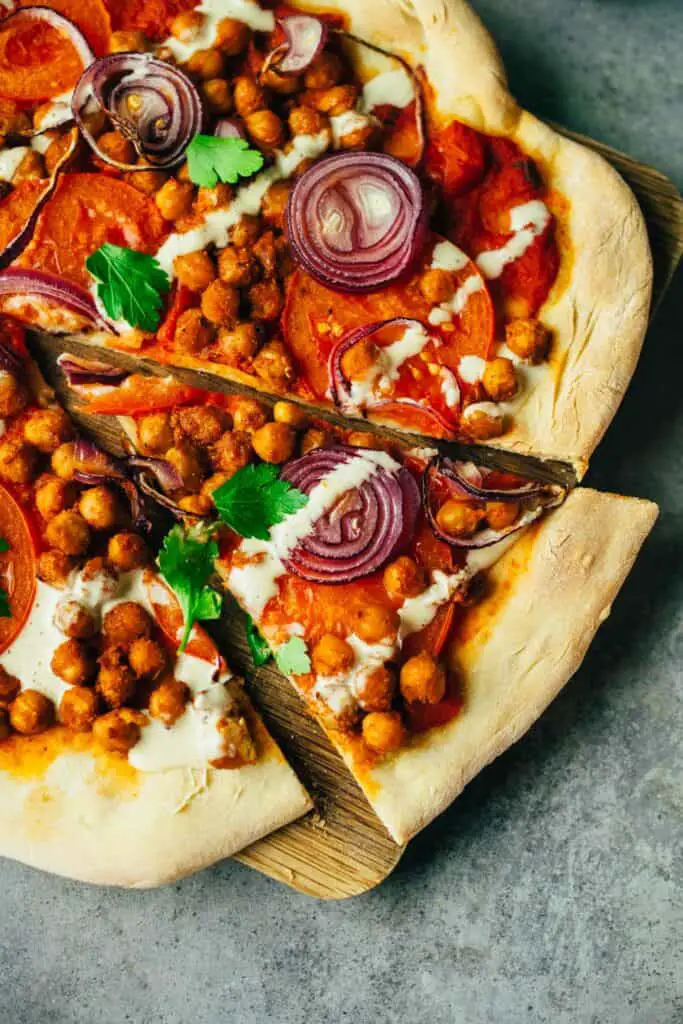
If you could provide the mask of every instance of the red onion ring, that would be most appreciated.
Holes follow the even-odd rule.
[[[313,165],[297,180],[290,194],[286,212],[287,235],[295,259],[315,279],[336,291],[363,292],[384,287],[408,270],[423,247],[427,222],[427,208],[421,184],[413,171],[400,161],[385,154],[347,152],[328,157]]]
[[[287,570],[309,581],[329,584],[345,582],[372,574],[379,569],[404,547],[413,533],[419,509],[419,490],[412,474],[402,466],[394,473],[379,464],[372,476],[359,487],[348,491],[331,510],[317,520],[311,532],[282,560]],[[352,460],[363,457],[363,451],[349,446],[339,445],[326,449],[315,450],[289,464],[280,476],[308,495],[331,471]]]
[[[133,455],[126,458],[127,465],[135,470],[143,470],[153,476],[164,492],[180,490],[183,486],[183,481],[176,467],[165,459]]]
[[[261,73],[271,68],[281,74],[299,74],[306,70],[323,49],[328,37],[328,25],[315,16],[300,14],[291,14],[277,19],[277,24],[285,37],[284,41],[272,48],[266,57]]]
[[[120,383],[129,376],[130,372],[121,367],[97,360],[88,360],[66,352],[58,357],[57,364],[65,375],[70,386],[75,386],[93,384],[116,384]]]
[[[116,460],[101,449],[92,441],[85,439],[80,439],[75,442],[73,454],[73,460],[76,466],[73,476],[78,482],[90,485],[95,485],[111,480],[117,480],[123,478],[124,474]]]
[[[52,195],[56,187],[60,173],[65,169],[75,155],[79,141],[78,131],[74,127],[71,132],[69,146],[55,166],[49,179],[26,222],[9,242],[0,254],[0,271],[9,266],[21,253],[31,239],[39,215],[44,205]]]
[[[72,112],[87,142],[100,159],[121,170],[138,171],[147,169],[138,165],[119,162],[102,150],[88,128],[85,116],[96,109],[105,111],[118,130],[132,142],[137,152],[159,168],[170,168],[180,161],[190,141],[201,130],[202,110],[199,95],[191,80],[176,67],[147,53],[124,52],[99,58],[87,67],[73,91]]]
[[[56,276],[45,272],[17,267],[9,267],[0,273],[0,297],[7,295],[16,295],[39,299],[62,308],[91,322],[110,333],[116,333],[111,323],[100,314],[91,294],[80,286]]]
[[[461,489],[463,493],[480,500],[504,502],[543,496],[547,495],[555,486],[538,481],[530,480],[518,487],[509,489],[493,488],[487,488],[484,483],[484,474],[480,468],[471,463],[441,457],[437,460],[434,470],[453,482]],[[563,492],[563,488],[558,489]]]
[[[214,136],[220,138],[246,138],[246,132],[242,123],[239,119],[230,117],[219,118],[216,124],[214,131]]]
[[[5,371],[9,373],[14,377],[19,378],[25,375],[25,367],[23,361],[16,351],[5,341],[0,338],[0,371]]]

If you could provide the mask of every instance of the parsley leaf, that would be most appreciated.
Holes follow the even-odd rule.
[[[222,138],[199,134],[192,139],[187,149],[188,169],[192,182],[202,187],[213,188],[220,182],[236,184],[240,177],[246,178],[251,176],[262,168],[264,159],[260,151],[251,149],[247,141],[240,138]]]
[[[9,595],[0,587],[0,618],[10,618],[12,615],[9,602]]]
[[[10,550],[10,545],[6,538],[0,536],[0,553],[4,553]]]
[[[273,655],[268,643],[256,627],[251,616],[247,615],[245,621],[247,641],[251,652],[253,662],[255,667],[259,667],[267,663]]]
[[[222,597],[206,584],[213,572],[214,562],[218,555],[218,547],[211,535],[211,531],[201,524],[186,528],[177,523],[164,539],[158,558],[158,564],[162,575],[175,594],[183,612],[185,628],[179,651],[185,650],[193,626],[196,621],[217,619],[221,614]]]
[[[213,500],[222,521],[243,537],[269,540],[269,529],[306,505],[308,496],[292,486],[286,481],[279,478],[278,467],[268,463],[257,464],[251,464],[239,470],[228,480],[213,492]]]
[[[306,643],[302,637],[292,636],[286,643],[280,646],[273,652],[277,665],[284,674],[304,674],[310,672],[311,664]]]
[[[86,259],[86,268],[97,280],[97,294],[108,315],[116,320],[124,319],[133,327],[154,332],[160,323],[163,295],[169,291],[170,283],[168,276],[154,257],[117,245],[106,243]]]

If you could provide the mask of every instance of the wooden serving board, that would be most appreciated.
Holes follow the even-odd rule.
[[[315,811],[244,850],[235,859],[306,894],[325,899],[340,899],[363,893],[380,883],[395,867],[405,849],[392,841],[318,725],[309,718],[300,699],[278,671],[267,666],[254,671],[237,607],[226,600],[226,613],[214,632],[232,667],[248,678],[248,687],[272,732],[315,801]],[[626,179],[639,199],[648,223],[655,264],[654,310],[664,293],[683,254],[683,200],[672,183],[660,173],[611,148],[584,137],[558,129],[604,155]],[[120,434],[113,421],[80,415],[54,364],[60,349],[51,338],[36,337],[33,347],[45,374],[82,425],[113,451],[120,447]],[[234,390],[222,380],[185,371],[180,376],[215,390]],[[81,346],[67,346],[87,355]]]

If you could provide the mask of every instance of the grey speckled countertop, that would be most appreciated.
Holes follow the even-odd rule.
[[[375,892],[343,904],[318,904],[230,862],[182,883],[153,893],[114,892],[79,886],[8,863],[0,863],[0,1024],[263,1024],[400,1022],[406,1024],[668,1024],[683,1022],[683,960],[681,681],[683,665],[683,436],[681,307],[683,279],[680,273],[652,328],[634,383],[594,463],[589,481],[603,488],[655,498],[662,507],[662,518],[580,672],[528,736],[477,779],[453,808],[413,843],[395,874]],[[683,182],[683,6],[680,0],[482,0],[476,5],[498,38],[518,97],[534,111],[621,148]]]

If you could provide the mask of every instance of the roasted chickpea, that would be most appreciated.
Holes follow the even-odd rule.
[[[245,287],[254,281],[258,270],[257,266],[251,254],[247,249],[229,246],[219,251],[218,257],[218,273],[221,282],[234,287]]]
[[[31,482],[35,476],[38,468],[37,450],[17,439],[10,439],[0,442],[0,478],[12,483],[18,484]]]
[[[446,685],[445,670],[426,651],[407,660],[400,670],[400,691],[406,701],[433,704],[437,703],[445,697]]]
[[[355,85],[340,85],[327,89],[315,96],[314,103],[316,109],[331,116],[338,116],[355,108],[358,96],[358,91]]]
[[[63,480],[71,481],[73,478],[76,467],[75,452],[75,442],[68,442],[59,446],[53,453],[51,459],[51,465],[54,473]]]
[[[136,602],[128,601],[116,605],[107,611],[103,619],[102,630],[108,645],[129,645],[135,640],[142,637],[149,638],[152,630],[152,619],[144,607]]]
[[[235,430],[250,433],[260,428],[267,423],[268,417],[268,410],[263,404],[253,399],[243,398],[236,403],[233,413],[233,424]]]
[[[260,109],[246,116],[245,125],[248,133],[254,142],[265,149],[273,149],[282,145],[285,138],[285,132],[282,120],[272,111],[268,109]]]
[[[406,738],[406,732],[399,713],[395,711],[372,711],[363,718],[362,725],[362,733],[364,741],[371,750],[379,754],[385,754],[396,750],[403,744]]]
[[[284,222],[284,217],[292,184],[286,181],[274,183],[270,188],[263,199],[262,213],[264,220],[271,225],[282,229]]]
[[[401,556],[387,566],[384,572],[383,579],[384,585],[388,595],[393,599],[399,601],[418,596],[426,589],[425,571],[409,556]]]
[[[24,181],[33,180],[41,180],[47,176],[44,160],[42,155],[35,150],[29,149],[19,164],[12,179],[15,186]]]
[[[52,453],[63,443],[73,438],[74,432],[72,424],[66,413],[60,409],[41,409],[31,413],[24,426],[24,437],[25,441],[46,453]]]
[[[328,89],[338,84],[342,79],[344,74],[342,62],[338,56],[329,52],[323,52],[314,59],[306,70],[304,82],[307,89]]]
[[[92,638],[98,630],[98,624],[92,612],[77,600],[62,598],[57,605],[53,618],[54,625],[63,633],[73,639],[79,640]]]
[[[248,294],[251,307],[251,314],[255,319],[268,321],[276,319],[282,310],[284,302],[282,291],[275,280],[259,282],[250,288]]]
[[[193,308],[184,312],[179,316],[174,333],[174,345],[175,349],[182,352],[193,353],[198,352],[210,344],[213,336],[213,331],[203,318],[201,310],[197,308]]]
[[[56,476],[45,474],[36,481],[35,494],[36,507],[43,518],[47,520],[68,508],[75,502],[76,492],[74,485]]]
[[[195,206],[195,212],[203,214],[210,211],[226,207],[232,201],[234,194],[230,186],[225,183],[220,182],[212,187],[200,187],[198,191]]]
[[[9,711],[1,706],[0,709],[0,742],[8,738],[10,734],[11,730]]]
[[[347,641],[331,633],[323,635],[313,649],[311,655],[311,661],[314,672],[318,675],[327,676],[333,676],[349,670],[353,665],[355,658],[354,650]]]
[[[193,516],[203,516],[207,514],[212,510],[213,506],[211,499],[201,494],[195,494],[191,495],[187,495],[179,499],[178,503],[181,509]]]
[[[217,406],[198,405],[179,408],[174,415],[175,423],[180,432],[201,448],[216,442],[230,425],[230,417],[224,410]]]
[[[246,434],[226,432],[212,448],[210,452],[210,457],[212,465],[215,469],[231,477],[240,469],[248,465],[252,457],[252,447]]]
[[[97,141],[98,146],[106,155],[120,163],[131,165],[136,162],[136,152],[133,143],[118,131],[110,131],[100,135]]]
[[[230,113],[233,108],[233,100],[228,81],[224,78],[216,77],[203,82],[202,87],[202,92],[207,103],[211,111],[216,114],[226,115]]]
[[[233,87],[233,95],[235,107],[239,115],[245,119],[254,113],[267,107],[267,97],[264,89],[253,79],[245,76],[240,76],[235,79]]]
[[[295,372],[290,355],[280,339],[274,339],[263,346],[253,361],[253,370],[269,388],[276,391],[285,389],[295,378]]]
[[[230,234],[230,239],[233,245],[239,248],[252,246],[259,236],[262,229],[261,219],[257,216],[247,215],[243,215],[240,219],[233,227]]]
[[[518,387],[514,366],[511,360],[499,357],[487,362],[482,379],[483,386],[490,398],[495,402],[499,402],[512,398],[517,391]]]
[[[95,662],[85,646],[78,639],[70,639],[65,641],[56,648],[51,659],[51,668],[54,674],[71,685],[83,686],[92,681],[96,668]]]
[[[71,730],[81,732],[90,730],[97,716],[98,706],[98,695],[94,690],[81,686],[72,686],[62,697],[59,708],[59,719],[61,723]]]
[[[296,439],[295,431],[284,423],[270,422],[256,430],[252,436],[252,444],[256,453],[263,461],[275,464],[283,463],[293,455]]]
[[[191,290],[199,292],[204,291],[215,280],[216,272],[213,262],[206,251],[198,251],[178,256],[174,261],[174,269],[179,282]]]
[[[329,120],[325,115],[310,107],[304,106],[293,107],[289,114],[288,123],[292,135],[314,135],[318,134],[329,127]]]
[[[119,509],[117,499],[112,489],[105,485],[98,485],[83,492],[80,499],[78,508],[81,515],[91,528],[97,530],[111,530],[116,524],[119,517]]]
[[[533,364],[541,362],[546,358],[550,345],[551,336],[549,330],[537,320],[532,318],[521,318],[510,321],[505,328],[505,340],[509,349],[519,357]]]
[[[171,20],[170,31],[173,36],[180,41],[186,43],[191,43],[196,37],[204,22],[204,17],[198,10],[189,10],[183,12]]]
[[[268,278],[274,275],[276,268],[278,252],[273,232],[271,230],[264,232],[254,245],[252,251],[262,268],[264,277]]]
[[[241,53],[246,49],[251,37],[251,31],[246,23],[232,18],[224,18],[218,23],[216,37],[216,44],[222,52],[229,56],[235,56]]]
[[[239,293],[236,288],[219,280],[214,280],[203,293],[201,300],[201,310],[206,319],[217,326],[226,327],[232,327],[237,323],[240,299]]]
[[[33,735],[43,732],[53,724],[55,713],[54,703],[40,692],[30,689],[26,689],[19,693],[10,706],[10,721],[13,729],[23,735]]]
[[[81,555],[85,553],[90,545],[91,537],[90,530],[86,522],[79,512],[72,510],[67,510],[58,514],[48,522],[45,533],[46,539],[50,546],[58,549],[69,555]]]
[[[467,432],[473,437],[480,440],[488,440],[499,436],[505,431],[505,421],[502,411],[492,402],[479,402],[465,407],[462,419],[463,425]]]
[[[144,540],[136,534],[131,532],[120,532],[109,539],[107,551],[107,558],[111,565],[116,569],[122,572],[130,571],[145,566],[149,560],[149,554]]]
[[[26,406],[28,399],[28,394],[22,383],[12,374],[6,370],[0,370],[0,417],[10,417],[16,415]]]
[[[0,665],[0,704],[7,705],[14,701],[21,688],[21,683],[17,678],[9,674],[5,668]]]
[[[520,507],[519,503],[512,501],[498,502],[492,501],[486,503],[486,518],[490,527],[495,530],[502,530],[512,525],[518,517],[520,511]]]
[[[421,275],[419,283],[420,290],[425,299],[432,305],[437,305],[446,301],[450,298],[453,293],[453,276],[447,271],[437,268],[430,268]]]
[[[352,620],[352,631],[367,643],[373,644],[394,639],[397,633],[399,625],[399,617],[396,611],[392,608],[379,603],[368,603],[357,610]]]
[[[136,677],[157,678],[166,666],[166,656],[163,648],[156,642],[145,637],[140,637],[131,644],[128,654],[129,665]]]
[[[166,452],[165,458],[177,471],[182,479],[183,487],[191,491],[197,491],[206,475],[197,450],[191,443],[181,441]]]
[[[142,32],[131,30],[125,31],[121,30],[112,33],[110,38],[109,53],[128,52],[144,52],[147,48],[147,44],[146,39]]]
[[[135,679],[121,652],[118,648],[112,647],[104,652],[99,660],[99,667],[96,686],[98,692],[110,707],[119,708],[134,696],[136,684]]]
[[[187,69],[190,73],[195,75],[204,80],[214,79],[221,76],[224,69],[224,56],[218,49],[207,49],[196,51],[190,56],[186,64]]]
[[[190,693],[188,686],[180,680],[172,679],[164,682],[152,692],[149,703],[149,712],[151,716],[160,720],[167,726],[172,726],[184,712]]]
[[[396,688],[396,681],[395,674],[386,667],[378,667],[361,678],[357,686],[357,694],[360,705],[366,711],[386,711],[390,709]]]
[[[283,401],[275,402],[273,409],[273,415],[275,422],[285,424],[296,430],[305,428],[308,424],[308,417],[304,410],[291,402]]]
[[[137,423],[138,440],[143,451],[152,454],[162,454],[173,445],[173,433],[169,412],[156,412],[141,417]]]
[[[230,478],[230,473],[218,472],[208,478],[203,484],[200,492],[202,496],[206,497],[211,501],[211,505],[213,505],[212,496],[215,490],[216,490]]]
[[[71,573],[75,566],[74,560],[59,550],[49,550],[40,554],[38,561],[38,577],[48,584],[61,589],[65,586]]]
[[[339,145],[341,149],[348,150],[358,150],[370,148],[372,141],[378,132],[378,126],[374,119],[360,114],[358,117],[354,117],[352,124],[343,130],[339,137]]]
[[[377,367],[377,363],[380,353],[379,347],[366,337],[347,350],[341,359],[343,372],[351,381],[364,380],[371,371]]]
[[[481,507],[468,502],[451,499],[445,502],[438,511],[436,517],[437,523],[444,532],[454,536],[470,536],[476,531],[485,516],[485,510]]]
[[[258,340],[256,328],[251,322],[239,322],[233,329],[220,328],[218,332],[215,351],[211,354],[216,361],[232,366],[239,366],[253,358],[258,350]]]
[[[100,746],[109,751],[125,754],[139,741],[141,732],[140,727],[136,722],[126,717],[119,711],[113,711],[96,719],[92,728],[94,739]]]
[[[136,168],[145,168],[145,170],[137,170],[129,173],[124,176],[124,180],[139,191],[147,195],[151,196],[155,195],[167,180],[168,174],[157,169],[155,169],[155,165],[144,157],[139,157],[135,163]]]
[[[155,199],[156,204],[162,216],[169,221],[174,221],[189,214],[191,211],[194,199],[194,187],[192,183],[178,181],[174,178],[169,178],[156,194]]]
[[[331,439],[329,432],[319,427],[310,427],[304,434],[301,441],[301,454],[307,454],[309,451],[325,447],[329,444]]]

